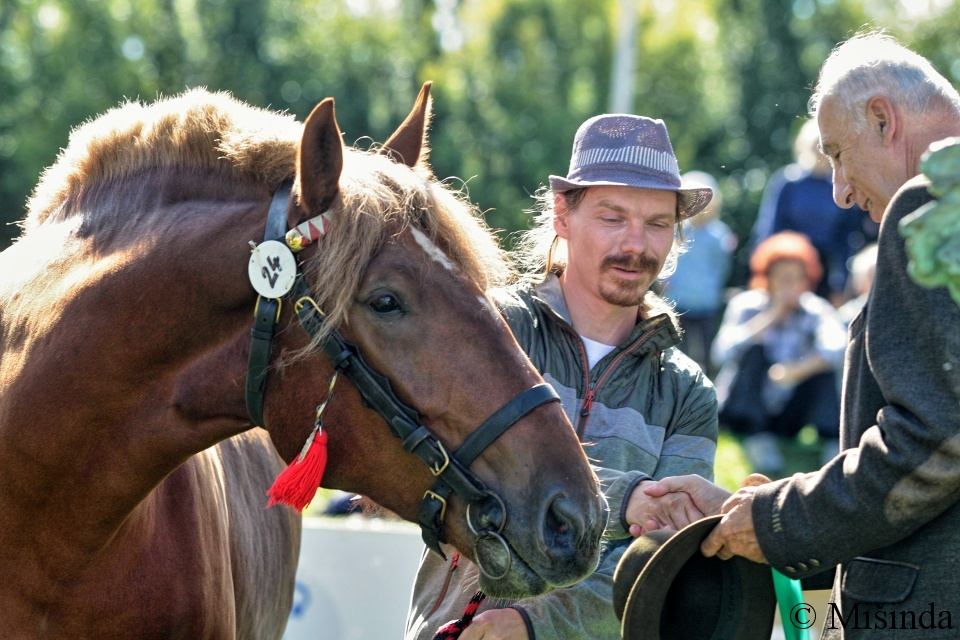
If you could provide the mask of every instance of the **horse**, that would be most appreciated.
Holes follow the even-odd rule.
[[[266,507],[265,492],[286,464],[293,470],[322,438],[326,462],[311,482],[363,494],[407,520],[420,521],[428,546],[444,539],[481,565],[480,585],[493,596],[532,595],[580,580],[595,567],[605,515],[596,479],[566,416],[484,292],[507,274],[505,254],[468,199],[434,177],[428,161],[429,83],[406,119],[384,144],[362,149],[344,145],[331,98],[321,101],[302,124],[292,116],[247,105],[227,94],[195,89],[148,104],[129,101],[78,127],[30,198],[20,237],[0,255],[0,636],[5,638],[280,639],[291,607],[300,536],[300,514],[287,506]],[[281,258],[297,273],[274,290],[255,278],[279,276]],[[253,257],[270,244],[276,253]]]

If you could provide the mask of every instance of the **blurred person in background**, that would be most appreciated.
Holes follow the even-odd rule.
[[[687,243],[687,249],[678,259],[676,270],[666,282],[665,296],[675,304],[683,332],[679,348],[695,361],[709,375],[713,375],[710,359],[710,347],[718,326],[725,302],[725,287],[731,270],[733,253],[737,245],[737,239],[728,226],[719,220],[722,202],[718,184],[714,177],[702,171],[691,171],[683,175],[684,180],[709,186],[716,195],[703,212],[683,222],[683,235]]]
[[[779,476],[785,469],[779,439],[795,436],[804,425],[813,424],[821,438],[824,456],[830,458],[836,453],[840,414],[837,375],[841,368],[846,339],[844,327],[830,303],[812,292],[822,273],[816,250],[803,234],[782,231],[759,244],[750,261],[751,273],[750,288],[731,299],[712,347],[712,358],[721,371],[716,378],[721,424],[744,437],[744,448],[755,470],[770,476]]]
[[[871,243],[862,249],[850,259],[848,286],[848,299],[838,310],[841,319],[847,327],[865,305],[868,298],[876,269],[877,249],[876,243]]]
[[[816,121],[811,118],[803,124],[794,142],[795,162],[775,172],[768,182],[754,228],[751,243],[754,248],[773,234],[789,230],[799,232],[806,236],[817,250],[825,275],[816,286],[815,293],[827,299],[835,306],[839,306],[845,298],[849,258],[867,243],[877,240],[878,226],[863,210],[855,206],[846,211],[835,203],[832,196],[833,187],[829,162],[819,149],[819,133]]]

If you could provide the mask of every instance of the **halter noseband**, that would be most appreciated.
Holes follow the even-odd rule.
[[[420,458],[436,478],[434,484],[425,492],[418,511],[418,520],[425,544],[443,557],[440,544],[448,498],[454,492],[467,504],[466,517],[468,526],[475,536],[475,553],[481,544],[502,546],[508,553],[506,567],[495,572],[484,566],[480,554],[474,553],[480,570],[491,579],[503,578],[510,569],[510,546],[501,534],[508,515],[503,500],[468,469],[471,463],[503,433],[534,409],[548,402],[561,400],[549,384],[538,384],[520,393],[489,417],[452,452],[448,452],[441,442],[420,422],[418,413],[398,398],[391,388],[389,380],[372,369],[363,359],[357,348],[345,341],[337,330],[332,330],[320,345],[334,367],[355,385],[364,401],[381,415],[394,435],[400,439],[405,450]],[[267,258],[278,273],[265,274],[270,286],[254,283],[260,295],[256,306],[246,384],[246,404],[253,424],[263,425],[263,403],[272,339],[280,314],[282,297],[292,299],[299,322],[311,337],[318,336],[326,317],[313,297],[300,269],[299,262],[294,258],[292,284],[275,286],[274,281],[291,275],[283,272],[285,255]],[[291,184],[288,180],[274,194],[270,207],[262,247],[272,240],[295,252],[321,238],[329,220],[329,212],[303,223],[287,234],[286,224]]]

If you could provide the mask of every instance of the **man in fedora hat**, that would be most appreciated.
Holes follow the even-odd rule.
[[[880,224],[876,273],[867,304],[850,325],[841,422],[841,453],[818,471],[739,491],[722,504],[723,520],[701,546],[705,554],[727,558],[736,555],[771,564],[789,576],[804,578],[838,566],[829,610],[818,612],[826,638],[867,638],[888,633],[898,638],[960,638],[960,361],[960,310],[945,289],[920,288],[907,274],[907,253],[897,225],[909,214],[931,199],[926,178],[918,176],[921,154],[935,141],[960,134],[960,95],[928,61],[884,34],[859,34],[836,48],[822,67],[811,105],[819,126],[822,148],[833,164],[834,198],[845,209],[857,203]],[[714,511],[726,493],[693,477],[669,479],[648,489],[658,496],[669,490],[686,491],[706,513]]]
[[[717,437],[717,408],[714,390],[695,363],[677,349],[679,327],[669,307],[650,289],[657,279],[669,275],[679,251],[678,222],[700,212],[713,196],[710,188],[683,184],[664,122],[634,115],[606,114],[588,119],[577,131],[567,177],[550,176],[550,189],[540,192],[537,220],[522,242],[524,276],[513,286],[493,294],[523,349],[556,390],[602,481],[611,512],[607,546],[597,571],[579,584],[515,602],[484,602],[461,638],[541,639],[564,638],[619,639],[620,626],[612,607],[612,578],[616,563],[631,539],[625,527],[627,519],[654,520],[677,530],[702,516],[686,496],[638,497],[627,515],[625,498],[641,483],[679,474],[697,474],[711,478]],[[407,626],[406,640],[429,640],[443,623],[461,617],[476,589],[476,569],[449,549],[449,562],[425,552],[414,588]]]

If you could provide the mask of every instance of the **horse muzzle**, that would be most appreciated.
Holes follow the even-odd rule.
[[[538,511],[537,524],[518,522],[498,530],[489,529],[476,531],[468,514],[467,523],[474,535],[473,544],[474,559],[480,571],[480,583],[485,592],[494,597],[524,597],[571,585],[583,579],[595,570],[599,559],[600,540],[606,521],[606,505],[601,495],[578,501],[558,491],[544,501],[544,507]],[[510,541],[525,541],[533,539],[533,543],[525,546]]]

